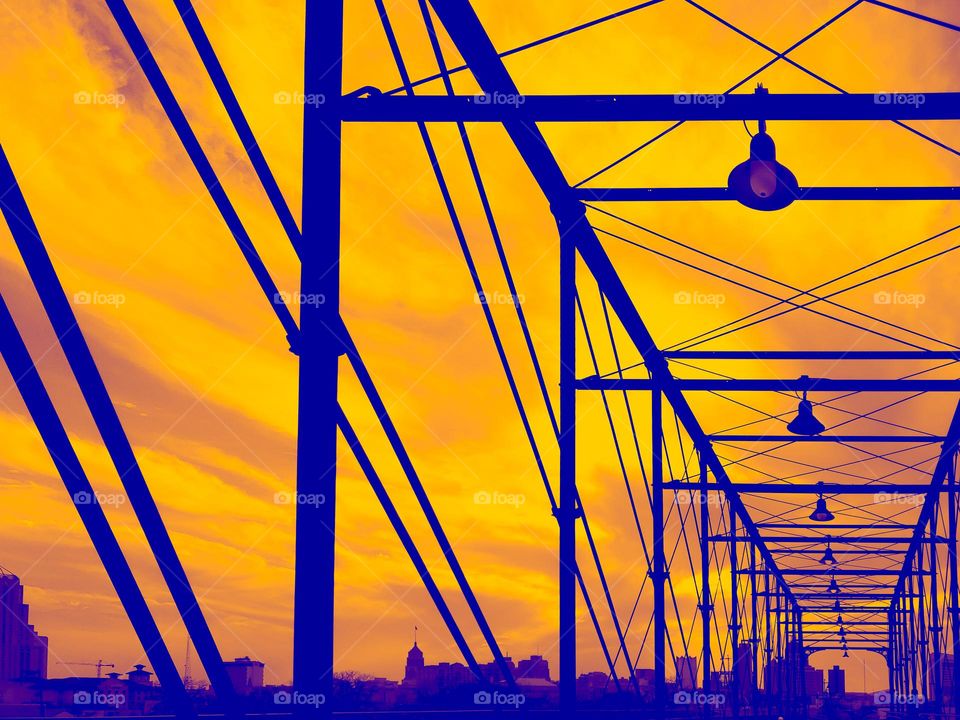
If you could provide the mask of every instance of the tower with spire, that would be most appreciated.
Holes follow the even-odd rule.
[[[414,686],[418,685],[423,675],[424,669],[424,656],[417,643],[417,628],[415,625],[414,630],[414,641],[413,646],[407,654],[403,684]]]

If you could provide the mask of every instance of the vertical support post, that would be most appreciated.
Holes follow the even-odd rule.
[[[906,636],[906,640],[908,645],[909,671],[909,693],[915,696],[917,692],[917,650],[918,644],[916,614],[916,604],[913,571],[908,575],[907,582],[907,597],[909,604],[905,617],[909,623],[909,627]]]
[[[894,612],[892,608],[887,614],[888,641],[887,656],[886,654],[888,677],[888,688],[891,698],[895,695],[896,691],[895,674],[895,647],[894,624]]]
[[[344,347],[340,335],[339,295],[342,59],[343,49],[343,0],[306,1],[304,91],[308,98],[324,98],[324,102],[304,103],[302,240],[301,293],[308,297],[323,297],[323,303],[304,303],[301,307],[300,338],[291,348],[300,356],[299,387],[297,486],[298,497],[324,498],[322,502],[296,502],[296,524],[293,667],[294,687],[300,694],[322,696],[323,703],[301,704],[293,708],[298,717],[323,718],[331,716],[334,649],[334,611],[338,361]]]
[[[918,629],[919,667],[920,684],[918,692],[926,698],[929,693],[928,661],[929,657],[926,617],[927,608],[923,574],[924,562],[924,556],[921,545],[916,554],[917,577]]]
[[[950,603],[949,614],[951,626],[953,660],[952,665],[953,674],[952,693],[952,701],[956,715],[960,684],[960,662],[958,662],[958,653],[960,653],[960,625],[957,620],[960,615],[960,580],[958,576],[957,537],[957,502],[955,465],[956,453],[949,458],[947,476],[950,491],[947,495],[949,504],[948,509],[948,550],[950,581]]]
[[[663,462],[662,454],[663,446],[662,423],[662,394],[659,388],[652,390],[652,477],[653,483],[652,516],[654,535],[653,559],[654,619],[655,684],[657,704],[662,710],[666,704],[666,614],[665,591],[666,574],[664,546]]]
[[[731,618],[730,628],[732,649],[731,674],[731,710],[733,718],[739,717],[740,703],[740,678],[742,658],[740,657],[739,638],[740,623],[738,553],[737,535],[738,529],[736,511],[732,503],[729,503],[730,525],[730,572],[731,604],[730,608]]]
[[[758,633],[758,608],[757,585],[757,565],[756,544],[750,543],[750,572],[751,608],[751,622],[750,641],[751,653],[750,658],[751,666],[749,696],[751,706],[755,704],[758,683],[757,678],[759,638]]]
[[[797,696],[800,702],[802,715],[806,718],[808,710],[804,672],[806,664],[806,653],[804,645],[803,628],[803,613],[798,605],[795,610],[797,634],[796,645],[796,665],[794,670],[797,687]]]
[[[931,632],[932,658],[932,695],[937,707],[942,709],[943,702],[942,693],[941,660],[941,636],[942,629],[940,613],[938,569],[939,571],[939,563],[936,539],[939,522],[940,498],[933,506],[930,528],[930,559],[930,580],[929,591],[931,607]]]
[[[897,626],[898,630],[897,635],[900,641],[900,648],[898,653],[900,665],[900,693],[904,695],[910,691],[910,672],[909,649],[907,646],[907,617],[906,600],[900,595],[897,604]]]
[[[703,649],[702,656],[702,686],[705,694],[710,692],[711,654],[711,613],[712,607],[710,577],[710,520],[708,480],[708,468],[701,454],[700,459],[700,493],[701,521],[700,538],[702,589],[701,608],[702,640]],[[710,708],[705,704],[705,710]]]
[[[577,642],[576,633],[576,530],[577,506],[576,467],[576,274],[576,245],[577,225],[586,221],[584,207],[579,202],[572,202],[568,205],[554,210],[560,236],[560,301],[559,314],[560,338],[560,484],[558,513],[559,537],[559,673],[560,707],[570,715],[575,711]]]
[[[772,690],[771,686],[773,678],[773,674],[771,670],[772,651],[771,640],[771,608],[770,585],[770,573],[765,563],[764,570],[764,596],[765,618],[764,631],[765,635],[764,654],[764,659],[762,675],[764,691],[764,695],[766,699],[765,708],[769,715],[772,710]]]
[[[783,668],[783,689],[781,714],[788,707],[792,708],[792,633],[793,617],[792,612],[784,612],[784,643],[782,648]]]

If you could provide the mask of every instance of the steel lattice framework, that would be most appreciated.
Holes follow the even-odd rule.
[[[307,0],[304,93],[326,99],[304,107],[303,218],[296,223],[190,0],[172,0],[302,266],[301,292],[326,297],[326,303],[302,306],[298,325],[228,197],[124,0],[104,0],[287,336],[301,366],[297,492],[326,496],[324,505],[298,504],[294,633],[294,685],[299,692],[332,694],[337,433],[351,449],[466,662],[481,684],[490,682],[337,399],[340,359],[345,358],[372,406],[506,686],[515,686],[514,675],[359,350],[340,316],[341,128],[346,123],[416,123],[477,294],[485,292],[427,123],[455,123],[511,293],[518,294],[466,123],[501,124],[549,204],[559,235],[560,406],[555,410],[523,309],[515,311],[560,453],[559,478],[550,478],[498,326],[487,304],[481,306],[559,528],[559,686],[562,711],[571,713],[576,703],[578,595],[590,618],[613,682],[630,702],[643,702],[636,666],[652,631],[655,704],[668,707],[669,661],[698,654],[699,686],[709,694],[722,681],[734,716],[750,707],[785,715],[806,712],[804,668],[811,653],[848,647],[884,655],[892,694],[926,695],[930,707],[955,713],[960,675],[960,582],[957,557],[958,493],[956,473],[960,404],[940,435],[876,418],[886,408],[928,394],[949,403],[960,391],[960,379],[934,372],[960,361],[960,347],[842,305],[841,294],[907,267],[858,280],[851,276],[898,257],[901,251],[812,288],[793,287],[744,268],[736,269],[777,284],[786,295],[757,291],[771,302],[763,309],[670,348],[660,348],[600,238],[668,256],[632,238],[648,234],[698,253],[703,264],[687,266],[716,276],[732,264],[638,225],[609,210],[609,203],[733,200],[727,188],[599,187],[600,175],[685,123],[739,120],[885,120],[956,155],[957,151],[908,124],[913,120],[960,120],[960,93],[927,93],[922,104],[877,101],[877,96],[849,93],[789,57],[795,50],[862,5],[871,5],[956,32],[960,27],[877,0],[857,0],[784,51],[777,51],[691,0],[686,2],[771,54],[770,60],[724,93],[725,103],[712,107],[662,95],[522,96],[503,58],[669,0],[651,0],[502,53],[496,49],[468,0],[418,0],[439,72],[427,78],[412,78],[383,0],[374,1],[403,85],[393,89],[364,88],[345,94],[342,86],[343,0]],[[61,282],[5,155],[0,155],[3,214],[213,687],[228,714],[241,713],[217,647]],[[639,591],[653,594],[653,614],[646,634],[618,616],[577,484],[578,395],[600,394],[647,566]],[[76,504],[78,512],[172,706],[183,718],[195,714],[175,665],[106,517],[97,504]],[[541,122],[669,121],[674,124],[640,147],[575,185],[566,178],[541,131]],[[701,344],[767,319],[800,310],[906,346],[892,350],[705,350]],[[1,353],[70,495],[93,491],[7,306],[0,301]],[[813,437],[753,430],[754,422],[720,430],[706,428],[694,408],[697,396],[707,393],[749,408],[752,392],[785,397],[813,393],[819,406],[849,416]],[[875,368],[892,361],[922,368],[902,377],[734,377],[705,368],[717,361],[822,363]],[[800,187],[798,201],[956,200],[960,187]],[[785,62],[828,87],[830,94],[738,94],[760,71]],[[828,443],[895,466],[885,478],[856,473],[855,463],[817,464]],[[616,638],[608,638],[577,558],[578,538],[584,537]],[[695,613],[683,617],[671,575],[686,557],[698,596]],[[851,503],[876,493],[920,499],[908,511],[885,516]],[[814,497],[844,506],[842,523],[799,522],[782,510],[807,512]],[[624,457],[635,446],[651,522],[644,529]],[[795,449],[794,470],[765,473],[748,463]],[[482,92],[458,97],[450,77],[469,70]],[[442,27],[465,62],[448,68],[438,36]],[[881,430],[844,433],[843,425],[874,418]],[[843,399],[852,396],[879,404],[865,411],[844,409]],[[622,403],[629,418],[630,436],[614,419],[611,404]],[[440,80],[446,94],[417,95],[417,87]],[[635,420],[648,411],[652,434],[640,439]],[[303,715],[329,715],[326,706],[296,708]],[[843,559],[834,568],[816,560],[829,552]],[[642,362],[625,366],[620,359],[637,352]],[[617,349],[618,333],[625,333],[632,347]],[[778,427],[782,416],[756,410]],[[831,481],[811,482],[814,473],[830,473]],[[579,267],[596,287],[577,281]]]

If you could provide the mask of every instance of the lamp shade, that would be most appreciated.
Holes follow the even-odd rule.
[[[825,499],[820,495],[817,500],[814,511],[809,516],[811,520],[818,522],[828,522],[833,520],[835,516],[827,508]],[[832,559],[832,551],[828,550],[831,554]],[[835,564],[836,560],[831,564]]]
[[[755,210],[768,211],[783,209],[792,203],[799,195],[799,189],[796,177],[790,170],[776,160],[776,149],[774,140],[762,130],[751,138],[749,159],[735,167],[728,176],[728,189],[735,199],[745,206]]]
[[[812,403],[804,397],[799,403],[797,416],[787,425],[787,430],[795,435],[812,436],[820,434],[825,430],[825,426],[814,416]]]

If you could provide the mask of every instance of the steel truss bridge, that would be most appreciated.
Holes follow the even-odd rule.
[[[960,120],[960,93],[924,93],[924,103],[903,103],[850,93],[791,58],[796,50],[841,19],[869,5],[956,33],[960,27],[880,0],[857,0],[781,52],[692,1],[686,2],[770,53],[769,61],[724,93],[725,102],[711,107],[662,95],[523,96],[503,58],[671,0],[651,0],[507,51],[497,50],[468,0],[418,1],[438,70],[428,78],[412,78],[383,0],[374,1],[403,85],[395,88],[342,88],[343,0],[307,0],[304,93],[326,99],[304,107],[303,222],[296,222],[190,0],[172,0],[302,266],[302,293],[323,295],[326,303],[302,306],[298,323],[283,299],[124,0],[104,1],[300,361],[300,395],[297,492],[325,494],[325,505],[297,504],[293,685],[302,692],[331,695],[334,639],[334,562],[338,435],[349,445],[467,664],[484,683],[478,659],[338,401],[338,375],[349,370],[360,382],[454,576],[505,687],[517,687],[515,678],[361,353],[340,316],[341,128],[345,123],[416,123],[475,290],[485,289],[427,123],[455,123],[511,293],[518,293],[466,123],[500,124],[543,193],[559,234],[559,407],[555,407],[523,308],[515,306],[528,357],[509,358],[489,305],[480,304],[537,465],[559,534],[559,688],[562,713],[576,708],[578,611],[587,612],[616,690],[632,704],[670,708],[675,659],[694,656],[697,688],[730,698],[718,715],[794,715],[807,713],[803,668],[811,654],[826,650],[862,650],[884,656],[890,693],[926,697],[924,712],[956,713],[960,642],[957,542],[957,449],[960,432],[960,379],[951,376],[960,346],[842,305],[842,294],[960,247],[889,269],[906,248],[812,288],[791,286],[686,245],[701,262],[687,266],[752,290],[722,273],[736,271],[779,285],[764,309],[669,348],[661,348],[602,241],[620,241],[669,257],[628,238],[651,232],[608,209],[617,203],[733,201],[728,188],[603,187],[595,181],[606,171],[684,123],[740,120],[889,121],[955,155],[958,151],[909,124],[916,120]],[[34,219],[4,153],[0,162],[3,214],[206,673],[228,715],[241,712],[217,646],[43,239],[43,218]],[[651,621],[619,616],[578,488],[578,400],[588,394],[602,401],[646,565],[639,591],[654,599]],[[76,508],[172,707],[184,718],[195,714],[171,655],[101,507],[78,503]],[[542,123],[671,121],[668,130],[578,184],[567,180],[540,129]],[[93,490],[9,310],[0,303],[0,337],[4,359],[70,496]],[[798,312],[838,321],[895,350],[704,350],[701,345],[771,317]],[[798,187],[796,201],[957,200],[960,187]],[[750,408],[758,394],[781,401],[782,411],[725,431],[705,427],[694,407],[704,393]],[[776,62],[789,64],[826,86],[824,94],[737,93]],[[940,431],[921,430],[877,417],[890,407],[928,396],[953,412]],[[513,368],[531,362],[554,433],[546,444],[536,436]],[[800,393],[812,397],[817,412],[835,411],[841,419],[815,435],[783,432]],[[705,369],[710,362],[736,362],[748,367],[811,366],[809,376],[734,376]],[[648,639],[653,645],[653,697],[643,697],[636,671]],[[749,462],[790,452],[793,472],[760,473]],[[681,570],[692,576],[697,603],[682,607],[674,583]],[[451,77],[469,71],[482,93],[458,97]],[[856,464],[867,458],[894,466],[884,477],[858,474]],[[541,454],[557,443],[560,477],[549,477]],[[465,64],[449,66],[439,34],[453,41]],[[824,462],[830,447],[852,451],[860,461]],[[875,496],[912,499],[882,515]],[[833,521],[803,521],[810,509],[835,509]],[[891,363],[918,368],[898,378],[883,375]],[[636,474],[626,456],[635,452],[644,492],[635,494]],[[438,80],[445,93],[422,96],[416,89]],[[597,573],[602,593],[588,592],[586,570]],[[330,704],[295,711],[319,717],[333,711]],[[613,404],[626,409],[629,426],[614,421]],[[908,247],[914,249],[954,231],[956,226]],[[866,420],[875,420],[869,431],[846,432]]]

